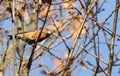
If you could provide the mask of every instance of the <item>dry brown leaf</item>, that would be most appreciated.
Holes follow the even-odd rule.
[[[62,69],[64,65],[64,61],[62,60],[54,59],[55,66],[58,67],[56,68],[61,70]]]
[[[20,2],[24,2],[24,0],[17,0]]]
[[[79,31],[76,27],[76,30],[75,28],[73,32],[72,30],[73,36],[71,36],[75,39],[78,34]],[[88,34],[87,31],[86,27],[83,27],[82,32],[81,30],[81,35],[84,36],[86,36]]]
[[[48,29],[55,31],[61,32],[63,29],[62,24],[61,26],[61,21],[57,20],[54,20],[54,24],[51,24],[47,26],[47,30]]]
[[[41,18],[45,17],[48,11],[48,6],[47,5],[44,9],[43,7],[43,10],[39,12],[39,17]],[[54,8],[52,6],[49,10],[50,10],[48,14],[48,18],[51,18],[53,14],[53,11],[50,11]]]
[[[75,40],[76,35],[77,36],[80,29],[77,28],[80,28],[83,20],[83,17],[81,16],[79,16],[75,18],[73,22],[74,22],[74,25],[71,27],[70,32],[74,35],[72,36]],[[87,25],[85,26],[84,26],[81,32],[81,35],[86,36],[88,34],[87,31],[89,28],[89,26]]]
[[[62,32],[63,28],[60,21],[56,20],[54,21],[56,28],[57,26],[58,32]]]
[[[29,13],[27,5],[25,4],[23,8],[22,6],[22,8],[24,12],[23,14],[25,15],[23,16],[25,20],[26,19],[29,19]]]
[[[75,2],[66,0],[63,0],[66,2],[63,2],[64,9],[65,7],[68,12],[70,12],[74,10],[72,8],[76,7],[75,6]]]
[[[46,28],[52,31],[56,31],[56,29],[54,25],[55,24],[48,24]]]

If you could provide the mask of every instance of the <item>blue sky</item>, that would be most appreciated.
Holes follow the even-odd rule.
[[[101,22],[104,21],[113,10],[115,7],[115,0],[107,0],[108,2],[104,4],[103,8],[106,10],[102,12],[98,15],[98,19],[100,23]],[[85,69],[81,66],[80,65],[77,69],[76,68],[74,73],[73,71],[73,75],[76,76],[92,76],[93,72],[87,69]],[[51,55],[47,53],[41,57],[33,63],[33,67],[35,64],[37,67],[38,62],[39,64],[41,59],[42,60],[47,64],[49,64],[48,68],[52,68],[54,65],[52,63],[48,63],[52,61],[51,60],[50,58],[47,58]],[[106,60],[107,62],[109,57],[108,56],[109,52],[107,48],[104,44],[103,44],[99,47],[103,49],[99,50],[104,53],[102,53],[102,58]],[[11,29],[12,27],[12,25],[11,20],[4,20],[2,23],[2,27],[6,29]],[[40,74],[40,70],[44,68],[38,68],[38,69],[31,71],[30,76],[43,76],[41,75]],[[112,76],[120,76],[120,73],[118,73],[118,68],[119,70],[120,66],[116,66],[118,67],[113,67]],[[87,60],[94,64],[95,62],[95,61],[94,57],[93,57],[89,55],[86,55],[88,56],[84,59]],[[114,14],[107,22],[111,24],[106,27],[111,28],[112,28],[113,22],[113,20]],[[103,33],[101,33],[99,34],[101,38],[100,39],[101,42],[105,42],[104,41]],[[115,52],[116,54],[119,50],[120,51],[119,48],[120,50],[120,46],[119,45],[115,47]],[[120,23],[120,19],[119,20],[118,22],[117,33],[120,34],[120,30],[119,32],[120,26],[119,27]],[[97,76],[103,76],[102,74],[98,74]],[[116,44],[120,44],[120,42],[116,42]],[[6,74],[6,76],[9,76],[9,74]],[[64,47],[62,46],[60,47],[58,48],[60,48]],[[101,2],[104,0],[100,0]],[[119,19],[120,17],[119,15]],[[105,66],[104,64],[103,66]]]

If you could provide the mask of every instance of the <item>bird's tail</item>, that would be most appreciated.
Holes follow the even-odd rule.
[[[13,35],[8,35],[9,39],[9,40],[13,39]],[[22,39],[22,38],[15,35],[15,39]]]

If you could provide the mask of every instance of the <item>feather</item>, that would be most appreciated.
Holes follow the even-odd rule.
[[[46,29],[42,29],[44,30],[41,32],[41,28],[40,30],[31,31],[23,32],[15,34],[15,39],[19,39],[28,43],[29,44],[37,43],[42,41],[47,38],[52,34],[52,32]],[[10,40],[14,38],[12,38],[13,36],[12,35],[8,35],[10,38],[9,37]]]

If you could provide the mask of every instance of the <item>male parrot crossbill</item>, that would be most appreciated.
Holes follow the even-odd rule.
[[[47,29],[44,29],[40,30],[42,29],[39,30],[31,31],[19,33],[17,34],[15,34],[15,39],[19,39],[28,43],[29,44],[37,43],[42,41],[47,38],[53,33]],[[11,40],[13,36],[11,35],[7,35],[10,37]]]

